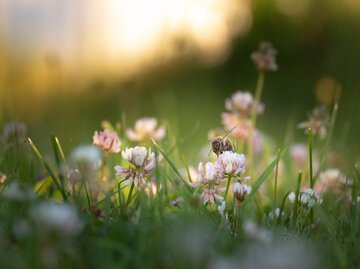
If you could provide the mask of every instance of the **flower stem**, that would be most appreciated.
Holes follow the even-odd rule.
[[[104,152],[103,160],[103,164],[102,166],[100,178],[102,181],[106,181],[106,176],[105,178],[106,170],[107,163],[108,157],[108,152]]]
[[[296,222],[298,206],[299,202],[300,189],[302,177],[302,171],[299,171],[298,176],[297,186],[296,191],[295,200],[293,216],[293,224],[295,227]]]
[[[226,201],[230,185],[231,181],[231,175],[229,175],[228,178],[226,189],[225,194],[224,201]]]
[[[131,200],[134,188],[134,181],[131,185],[128,198],[127,199],[126,206],[128,206]]]
[[[254,148],[253,141],[254,143],[254,133],[256,128],[257,112],[257,106],[260,102],[264,87],[265,73],[264,71],[259,71],[258,76],[255,94],[255,105],[252,110],[251,113],[251,129],[249,138],[248,142],[248,146],[249,166],[251,172],[253,170]]]

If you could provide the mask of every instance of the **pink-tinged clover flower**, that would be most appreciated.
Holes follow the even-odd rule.
[[[131,148],[127,148],[122,153],[123,158],[132,164],[131,166],[127,167],[115,166],[116,174],[121,178],[125,179],[124,185],[128,185],[132,183],[140,190],[150,186],[146,180],[150,178],[152,173],[155,168],[156,164],[155,154],[150,149],[148,150],[144,147],[137,147]]]
[[[203,185],[209,183],[218,183],[220,182],[219,173],[214,164],[210,162],[207,162],[204,170],[204,166],[202,162],[200,162],[198,166],[198,182]]]
[[[148,140],[152,138],[155,140],[161,140],[165,137],[166,131],[165,132],[165,127],[162,126],[158,127],[158,121],[154,118],[145,117],[136,121],[134,129],[128,129],[127,131],[127,135],[130,140],[139,142]]]
[[[234,195],[236,199],[239,203],[242,203],[247,195],[251,193],[252,189],[251,186],[245,185],[246,184],[241,184],[238,182],[237,182],[233,184],[233,188],[232,188]]]
[[[232,94],[231,98],[226,99],[225,104],[225,108],[228,110],[239,114],[240,117],[248,117],[252,112],[254,110],[259,114],[263,113],[264,109],[264,105],[261,103],[256,102],[256,101],[251,93],[246,91],[238,91],[233,94]]]
[[[308,131],[310,127],[311,130],[313,135],[317,135],[320,139],[324,139],[326,137],[330,123],[330,119],[329,112],[326,106],[320,106],[315,108],[314,108],[312,112],[308,117],[308,121],[299,124],[297,128],[305,129],[306,134]]]
[[[121,143],[118,136],[116,132],[108,131],[110,130],[106,129],[103,131],[95,131],[93,138],[93,143],[103,150],[112,153],[116,153],[120,152],[120,149]]]
[[[220,194],[223,193],[225,190],[225,188],[217,185],[211,184],[209,184],[203,191],[200,197],[202,201],[205,205],[209,205],[217,203],[221,203],[224,199],[222,195]]]
[[[261,42],[259,46],[259,50],[252,53],[250,57],[251,59],[254,63],[256,67],[259,71],[275,71],[279,68],[276,62],[277,51],[273,48],[272,44],[268,42]]]
[[[236,177],[241,175],[245,173],[245,166],[246,162],[245,157],[244,155],[229,151],[227,151],[220,155],[216,161],[215,166],[221,177],[228,176]]]

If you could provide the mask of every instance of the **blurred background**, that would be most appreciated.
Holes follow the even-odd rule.
[[[355,159],[360,149],[360,70],[360,0],[354,0],[159,0],[77,0],[0,0],[0,125],[11,120],[23,121],[28,125],[29,135],[42,147],[48,147],[50,134],[57,134],[67,150],[80,143],[91,143],[93,131],[100,128],[100,122],[105,119],[115,122],[125,115],[128,125],[132,125],[137,118],[154,115],[162,122],[169,123],[169,132],[181,139],[191,132],[191,138],[182,145],[185,151],[193,153],[207,143],[207,131],[221,125],[220,113],[225,110],[223,101],[238,89],[254,92],[257,76],[257,72],[250,59],[251,52],[257,50],[259,42],[264,40],[272,42],[278,53],[279,70],[266,76],[264,95],[262,99],[266,106],[265,114],[258,121],[259,128],[274,139],[282,147],[290,131],[293,141],[307,141],[303,131],[294,129],[297,123],[305,120],[308,112],[318,103],[328,103],[334,87],[341,91],[339,116],[335,132],[336,146]]]

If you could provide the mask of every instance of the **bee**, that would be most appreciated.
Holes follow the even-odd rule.
[[[229,139],[225,139],[227,135],[228,135],[238,126],[235,126],[222,137],[218,137],[210,140],[212,148],[212,151],[218,156],[224,152],[227,151],[234,151],[234,149]]]

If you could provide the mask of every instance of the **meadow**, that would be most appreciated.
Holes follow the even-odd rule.
[[[225,106],[220,116],[222,127],[208,130],[208,137],[203,137],[201,144],[192,140],[199,127],[195,126],[180,137],[174,129],[177,123],[169,119],[160,120],[149,115],[130,122],[133,117],[124,111],[114,122],[106,120],[97,123],[99,128],[86,134],[90,143],[83,142],[71,148],[62,146],[62,140],[57,136],[42,130],[42,141],[32,138],[23,122],[10,121],[3,125],[0,158],[0,268],[268,268],[359,268],[360,234],[360,172],[358,151],[348,156],[338,146],[335,134],[339,114],[341,110],[338,84],[330,80],[317,105],[310,111],[302,111],[302,121],[289,126],[285,146],[269,135],[269,131],[258,127],[259,120],[266,115],[267,107],[263,97],[266,91],[266,78],[278,71],[277,52],[270,42],[261,42],[250,56],[257,77],[255,91],[236,90],[224,100],[215,100]],[[183,150],[186,143],[192,150]],[[296,131],[299,135],[291,136]]]

